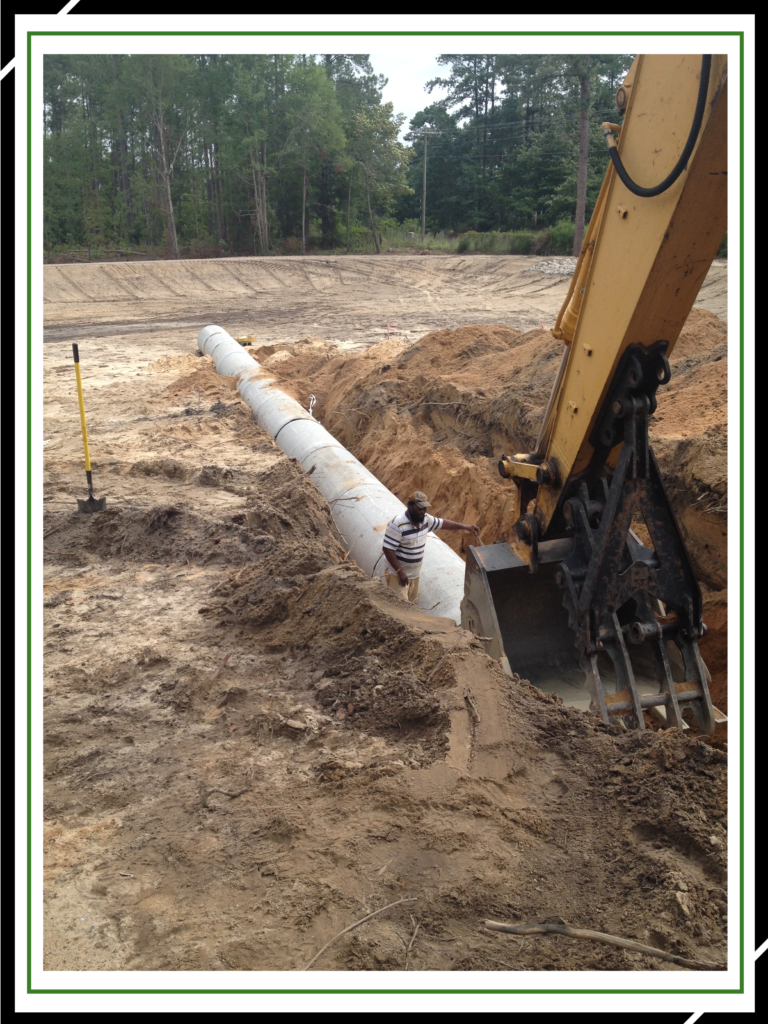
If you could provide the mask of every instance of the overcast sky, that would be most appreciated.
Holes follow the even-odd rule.
[[[434,56],[405,53],[371,53],[370,59],[375,72],[386,76],[390,80],[383,92],[383,102],[393,102],[394,114],[403,113],[407,118],[401,131],[401,138],[409,129],[410,119],[420,110],[445,95],[445,90],[436,88],[430,95],[424,88],[427,81],[436,77],[444,77],[450,72],[449,68],[438,65]]]

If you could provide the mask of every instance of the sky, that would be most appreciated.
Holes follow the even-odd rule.
[[[422,56],[406,53],[370,53],[370,59],[375,72],[384,75],[389,79],[389,83],[383,91],[383,102],[393,102],[394,114],[403,113],[407,118],[401,130],[401,139],[409,129],[410,119],[420,110],[445,95],[445,90],[436,88],[430,95],[424,88],[427,81],[436,77],[445,77],[451,69],[436,64],[436,56]]]

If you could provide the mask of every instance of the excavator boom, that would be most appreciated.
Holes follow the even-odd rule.
[[[683,730],[689,708],[703,733],[714,732],[715,717],[697,641],[704,633],[700,590],[648,439],[648,418],[656,410],[656,390],[670,380],[669,357],[724,235],[727,221],[727,64],[725,56],[638,55],[616,97],[623,124],[602,124],[611,159],[554,334],[564,342],[564,351],[534,452],[501,457],[498,469],[516,490],[518,518],[509,542],[469,550],[462,623],[484,637],[489,654],[544,688],[555,679],[575,687],[607,723],[618,716],[627,724],[643,729],[647,712]],[[651,542],[642,543],[632,526],[643,523]]]

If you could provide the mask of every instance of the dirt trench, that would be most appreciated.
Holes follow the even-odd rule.
[[[321,339],[309,336],[295,345],[265,345],[253,351],[266,373],[306,406],[310,392],[318,398],[314,414],[393,492],[404,500],[412,489],[425,490],[437,513],[459,521],[479,523],[483,544],[506,539],[517,516],[511,485],[499,477],[497,465],[501,453],[529,452],[534,446],[562,349],[548,330],[519,331],[503,326],[470,325],[459,329],[430,332],[414,343],[394,339],[360,353],[341,353]],[[714,703],[727,714],[727,326],[711,312],[693,309],[671,357],[672,382],[659,393],[658,411],[651,419],[651,441],[704,594],[705,618],[709,631],[701,646],[710,668]],[[469,534],[446,533],[442,538],[464,556]]]
[[[520,943],[480,928],[482,917],[524,922],[554,918],[623,935],[691,957],[721,962],[726,951],[726,752],[674,733],[628,733],[561,705],[519,678],[508,680],[469,633],[407,605],[348,562],[334,535],[329,508],[297,465],[255,426],[229,380],[216,377],[211,360],[184,353],[151,362],[104,342],[99,372],[88,377],[96,493],[108,496],[107,512],[90,518],[74,511],[82,489],[77,413],[65,352],[51,352],[46,363],[44,678],[44,965],[49,970],[302,970],[329,938],[376,908],[408,899],[330,946],[317,970],[414,970],[664,970],[670,966],[638,954],[546,936]]]

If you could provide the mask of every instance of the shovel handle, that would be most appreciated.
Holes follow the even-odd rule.
[[[89,484],[90,486],[90,479],[91,469],[88,440],[86,421],[81,378],[78,345],[74,342],[72,346],[75,366],[81,426],[85,457],[86,472]]]

